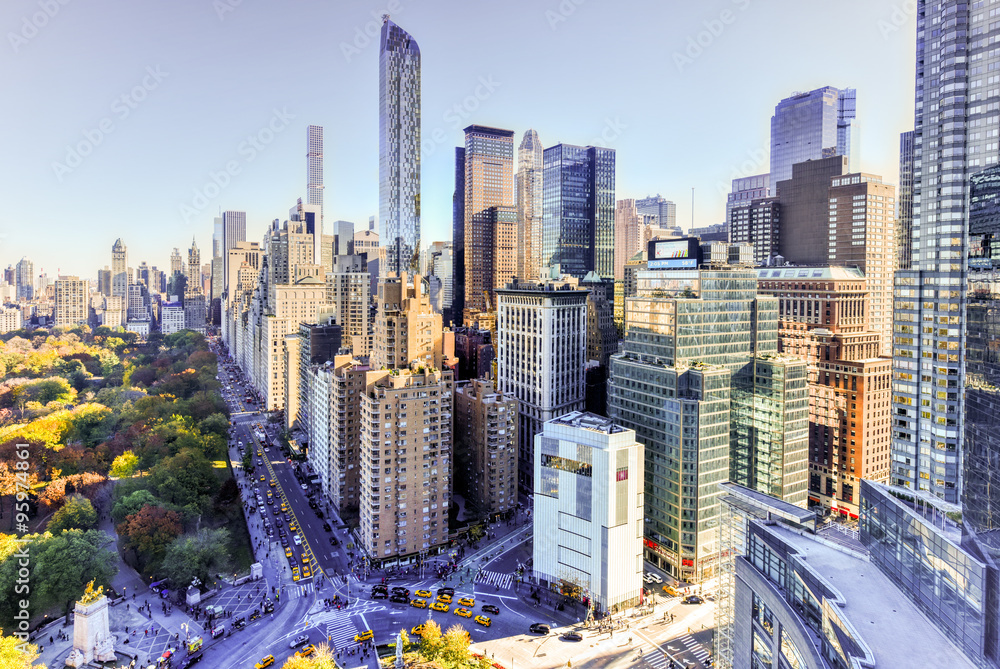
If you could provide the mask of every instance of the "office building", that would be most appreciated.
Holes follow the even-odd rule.
[[[543,147],[535,130],[529,129],[524,134],[518,148],[518,158],[516,180],[516,192],[518,254],[516,276],[522,281],[537,281],[541,267],[542,220]]]
[[[178,248],[174,247],[172,250],[170,258],[170,275],[168,278],[168,282],[174,282],[178,276],[184,276],[186,281],[186,269],[184,261]]]
[[[103,268],[98,270],[97,275],[97,292],[104,296],[111,296],[111,290],[112,276],[110,267],[106,266]]]
[[[185,319],[185,328],[204,334],[206,330],[207,308],[203,293],[200,290],[195,292],[186,292],[184,296],[183,303]]]
[[[542,267],[558,267],[560,272],[581,279],[590,271],[595,271],[602,278],[614,279],[615,150],[591,146],[585,147],[563,144],[558,144],[543,151],[543,220]]]
[[[166,301],[162,303],[161,312],[161,332],[165,335],[176,333],[185,329],[185,312],[183,304],[179,301]],[[111,309],[107,306],[105,309],[106,318]],[[105,325],[109,324],[106,319]]]
[[[517,211],[514,204],[513,145],[513,131],[474,125],[465,128],[464,171],[461,180],[464,190],[464,214],[460,233],[463,239],[464,279],[464,312],[474,314],[486,310],[486,302],[493,299],[493,290],[505,286],[517,273]]]
[[[903,270],[911,269],[913,236],[912,235],[912,225],[914,206],[913,198],[915,149],[914,142],[914,131],[909,131],[900,134],[899,187],[896,214],[895,241],[897,257],[897,268]]]
[[[856,126],[854,120],[856,116],[856,93],[854,89],[838,89],[828,86],[805,93],[800,93],[779,102],[771,119],[770,181],[772,185],[792,177],[792,166],[797,163],[838,155],[847,158],[847,171],[856,171],[859,167]]]
[[[223,275],[227,282],[232,275],[229,264],[230,259],[229,251],[241,243],[246,241],[246,213],[239,211],[224,211],[222,217],[222,236],[223,242],[221,252],[224,262]],[[229,284],[225,283],[223,287],[225,291],[229,288]]]
[[[127,320],[149,320],[149,297],[144,284],[131,284],[128,289],[128,297],[126,305],[126,316]]]
[[[16,307],[11,307],[0,305],[0,334],[5,334],[22,328],[22,314],[20,309]]]
[[[381,225],[380,239],[387,252],[383,274],[404,272],[414,268],[421,241],[420,220],[421,87],[421,58],[418,42],[386,16],[381,31],[379,65],[379,169],[380,185],[379,218]]]
[[[456,147],[454,159],[454,175],[455,187],[453,193],[452,222],[452,240],[454,248],[452,313],[459,322],[463,321],[465,310],[465,203],[466,191],[465,182],[466,168],[465,147]]]
[[[202,292],[200,252],[193,237],[192,237],[192,244],[188,251],[186,292]]]
[[[290,431],[297,429],[310,436],[313,431],[310,419],[313,406],[310,399],[316,391],[312,384],[314,376],[308,373],[312,368],[333,361],[341,351],[342,337],[342,329],[328,308],[321,308],[317,316],[317,323],[300,323],[298,332],[286,335],[283,341],[283,353],[288,377],[285,387],[285,399],[284,403],[286,428]]]
[[[995,56],[988,46],[1000,37],[1000,29],[986,11],[973,11],[970,4],[950,2],[934,4],[919,0],[916,6],[916,64],[911,244],[911,269],[896,271],[893,358],[893,484],[927,492],[955,504],[961,495],[964,423],[965,347],[964,305],[967,299],[966,257],[969,253],[967,235],[969,174],[997,164],[996,140],[991,130],[1000,120],[996,104],[985,102],[986,92],[975,89],[988,82],[979,70],[987,71]],[[938,123],[943,118],[954,119],[948,123]]]
[[[74,276],[61,276],[55,283],[54,326],[73,326],[87,324],[89,317],[89,282]]]
[[[380,246],[378,233],[370,229],[355,232],[353,243],[349,246],[349,255],[364,255],[367,262],[367,270],[371,278],[370,295],[377,295],[377,282],[385,268],[385,249]]]
[[[658,194],[657,195],[635,200],[635,206],[638,213],[642,215],[651,216],[655,216],[658,226],[665,229],[672,230],[677,227],[676,214],[676,206],[674,202],[665,199]],[[676,234],[680,235],[682,232],[678,229]]]
[[[770,265],[780,253],[781,237],[781,207],[777,197],[767,197],[743,202],[738,206],[730,207],[727,222],[729,242],[735,244],[753,244],[755,265]]]
[[[891,359],[880,355],[882,334],[870,329],[867,313],[870,303],[864,273],[853,267],[824,266],[767,268],[759,270],[758,293],[778,298],[778,333],[779,351],[805,360],[808,366],[809,410],[809,504],[854,519],[858,516],[859,482],[862,478],[885,483],[889,479],[891,436]]]
[[[808,412],[807,363],[777,352],[778,299],[757,294],[757,272],[749,267],[724,264],[703,264],[697,238],[651,242],[647,270],[637,272],[637,296],[626,298],[626,336],[611,361],[608,406],[613,421],[636,431],[636,438],[645,445],[646,470],[657,473],[646,481],[645,557],[675,577],[687,581],[699,581],[717,574],[719,555],[717,481],[731,479],[805,507],[808,481]]]
[[[18,301],[29,301],[35,296],[34,284],[35,286],[33,263],[30,259],[23,257],[16,265],[15,279],[16,283]]]
[[[511,395],[497,391],[493,382],[486,379],[476,379],[455,384],[455,424],[461,427],[455,435],[455,452],[454,459],[456,491],[464,496],[467,517],[485,518],[494,521],[505,518],[516,509],[517,501],[517,428],[518,400]]]
[[[307,128],[307,204],[318,206],[319,216],[319,230],[323,230],[324,179],[323,150],[324,152],[323,139],[324,130],[322,126],[310,125]]]
[[[127,248],[120,238],[115,241],[112,250],[111,277],[112,296],[127,298],[127,290],[129,283],[128,277],[127,254]]]
[[[336,316],[336,321],[342,329],[342,345],[350,350],[354,356],[365,356],[369,354],[370,278],[364,256],[356,255],[335,256],[332,271],[326,273],[326,301],[332,308]]]
[[[737,207],[747,206],[754,200],[767,198],[772,195],[770,174],[766,173],[752,176],[733,178],[731,189],[727,196],[726,213],[726,222],[731,219],[732,210]],[[699,236],[693,229],[689,231],[689,236]],[[707,241],[703,236],[703,241]]]
[[[895,497],[870,493],[878,484],[862,483],[861,541],[836,531],[835,526],[819,527],[814,513],[729,482],[721,484],[723,552],[725,556],[717,600],[714,666],[723,669],[758,667],[828,669],[835,667],[958,667],[966,669],[996,666],[982,653],[972,654],[974,643],[960,644],[983,634],[984,597],[992,598],[984,564],[975,557],[975,548],[966,549],[907,509]],[[924,603],[918,599],[922,594],[931,595]],[[971,625],[963,634],[961,625]]]
[[[583,410],[585,387],[584,369],[587,349],[587,291],[580,288],[577,281],[568,276],[557,279],[547,278],[539,283],[511,283],[507,288],[497,291],[497,389],[516,398],[520,401],[518,432],[519,458],[519,486],[528,493],[533,490],[534,457],[533,448],[535,435],[542,431],[542,423],[569,412]]]
[[[614,277],[616,281],[624,280],[624,266],[626,262],[638,253],[645,250],[648,240],[647,233],[654,229],[660,229],[658,215],[639,212],[634,199],[617,200],[615,212],[615,245],[614,256],[615,260]]]
[[[491,330],[475,327],[459,326],[452,329],[455,339],[455,354],[459,361],[456,371],[457,379],[462,381],[492,377],[491,368],[496,356]]]
[[[588,290],[587,307],[587,360],[596,362],[601,366],[607,368],[612,354],[617,353],[618,335],[614,322],[614,308],[612,302],[609,298],[609,294],[613,289],[613,283],[599,278],[596,273],[591,272],[579,284],[580,288]]]
[[[533,576],[544,588],[554,590],[590,605],[597,613],[613,613],[640,603],[642,594],[643,565],[642,561],[644,450],[635,433],[606,418],[589,413],[572,412],[545,422],[543,432],[535,437],[534,477],[538,484],[534,494]]]

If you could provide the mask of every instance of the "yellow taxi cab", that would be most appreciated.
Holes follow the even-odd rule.
[[[308,565],[304,565],[303,568],[302,574],[302,578],[309,578],[311,577],[311,573],[310,569]]]
[[[290,559],[291,558],[293,557],[290,547],[286,547],[285,549],[285,553],[286,557]]]
[[[297,566],[293,566],[295,567],[292,567],[292,573],[293,581],[299,581],[300,577],[299,570]]]
[[[472,613],[468,608],[460,607],[455,609],[454,613],[458,616],[468,618],[472,617]]]
[[[418,597],[423,598],[428,598],[432,597],[432,593],[427,590],[416,590],[414,594]]]
[[[491,626],[491,620],[488,616],[478,615],[475,618],[475,622],[486,627]]]
[[[275,663],[275,659],[273,655],[267,655],[254,665],[254,669],[263,669],[272,665]]]
[[[296,523],[292,522],[289,525],[289,530],[292,532],[296,532],[298,531],[298,527]]]
[[[449,604],[452,602],[452,596],[445,594],[441,594],[436,597],[438,602]]]
[[[306,657],[313,654],[317,648],[312,644],[308,644],[300,650],[295,653],[295,657]]]
[[[410,605],[415,608],[427,608],[427,602],[422,599],[414,599],[410,601]]]
[[[301,555],[301,561],[304,563],[309,563],[310,561],[309,557],[308,557],[307,553],[303,552]]]
[[[260,480],[262,482],[264,482],[266,480],[266,476],[265,475],[261,475]]]
[[[458,604],[465,607],[475,607],[475,599],[468,597],[463,597],[458,600]]]
[[[450,607],[446,604],[439,602],[435,602],[430,605],[431,609],[436,611],[443,612],[448,612]]]
[[[272,479],[271,481],[270,479],[269,486],[272,487],[276,487],[276,481]]]
[[[422,636],[425,628],[424,624],[420,624],[415,626],[411,629],[411,634],[414,636]]]
[[[374,635],[372,630],[367,630],[359,634],[354,636],[354,642],[359,643],[363,641],[372,640]]]

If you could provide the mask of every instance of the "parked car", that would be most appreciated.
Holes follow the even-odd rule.
[[[688,595],[682,600],[682,604],[700,604],[704,603],[704,599],[697,595]]]
[[[562,634],[561,638],[568,641],[583,641],[583,635],[577,632],[570,631]]]
[[[543,634],[549,634],[551,630],[550,626],[547,624],[539,623],[535,623],[530,625],[529,629],[532,633]]]
[[[407,596],[400,594],[394,594],[389,598],[391,602],[405,604],[409,602],[409,598]]]

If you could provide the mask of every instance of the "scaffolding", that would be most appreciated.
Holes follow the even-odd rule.
[[[747,530],[750,519],[766,517],[766,513],[745,504],[735,497],[724,494],[720,497],[720,523],[719,534],[720,538],[719,581],[716,603],[715,669],[734,669],[733,645],[735,618],[735,561],[737,557],[745,554]]]

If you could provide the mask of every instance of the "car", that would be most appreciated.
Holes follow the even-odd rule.
[[[300,635],[289,641],[289,648],[295,648],[301,645],[308,643],[309,637],[303,634],[304,635]]]
[[[425,628],[424,624],[420,624],[415,626],[411,630],[411,634],[414,636],[422,636]]]
[[[538,634],[549,634],[551,630],[550,626],[548,624],[540,623],[535,623],[529,626],[530,632]]]
[[[472,617],[472,613],[468,608],[460,607],[455,609],[454,613],[458,616],[468,618]]]
[[[416,590],[414,594],[418,597],[423,598],[430,598],[432,595],[430,591],[421,589],[422,590]]]
[[[330,537],[330,542],[331,546],[337,546],[339,542],[337,541],[335,537]]]
[[[262,482],[264,482],[266,480],[266,476],[265,475],[261,475],[260,480]]]
[[[332,528],[330,524],[328,523],[323,523],[322,528],[327,532],[331,532]]]
[[[287,537],[288,536],[281,535],[280,539],[282,546],[286,547],[287,549],[289,546],[289,541]]]
[[[496,615],[500,613],[500,609],[494,605],[487,604],[482,606],[482,611]]]
[[[309,486],[306,484],[301,484],[301,488],[303,491],[307,491],[309,490]]]
[[[449,604],[453,601],[451,595],[445,594],[439,594],[436,598],[438,602]]]
[[[254,669],[263,669],[267,667],[271,666],[275,663],[275,659],[273,655],[267,655],[254,665]]]
[[[300,650],[295,653],[295,657],[306,657],[313,654],[317,648],[312,644],[308,644]]]
[[[301,558],[302,562],[306,563],[310,563],[310,558],[306,552],[302,552],[301,554]]]
[[[272,487],[276,487],[276,485],[277,485],[275,480],[271,480],[269,484],[271,488]]]
[[[370,595],[371,599],[385,599],[388,597],[388,593],[383,590],[375,590],[373,589]]]
[[[400,586],[392,587],[393,594],[399,594],[408,597],[410,593],[409,589]]]
[[[317,504],[314,500],[310,500],[308,504],[308,506],[312,509],[317,509]]]
[[[294,582],[298,582],[301,578],[301,577],[297,570],[294,570],[292,576]]]
[[[670,585],[664,585],[662,588],[663,592],[672,597],[680,595],[680,592],[676,590],[677,589]]]
[[[398,603],[405,604],[409,602],[408,596],[399,593],[395,593],[390,596],[389,600],[394,603]]]
[[[304,565],[303,568],[302,574],[302,578],[310,578],[312,574],[310,569],[308,565]]]
[[[475,599],[470,597],[463,597],[458,600],[458,604],[464,607],[475,607]]]
[[[475,622],[486,627],[490,627],[492,622],[489,617],[481,615],[477,615],[475,618]]]
[[[430,605],[431,609],[436,611],[443,612],[448,612],[450,608],[448,605],[440,602],[435,602]]]
[[[265,453],[269,453],[269,448],[266,447],[263,449]]]
[[[454,588],[446,587],[442,587],[437,590],[437,594],[439,595],[446,594],[444,595],[454,596],[455,592]]]
[[[269,506],[273,506],[274,502],[273,499],[269,498],[266,500],[266,504]]]
[[[289,530],[293,532],[297,532],[298,531],[298,527],[296,523],[294,522],[290,522],[289,525]]]
[[[583,635],[578,632],[568,631],[569,632],[564,632],[561,636],[562,639],[569,641],[583,641]]]
[[[298,534],[294,534],[293,536],[293,540],[296,545],[301,545],[301,541],[302,541]],[[292,529],[291,526],[290,529]]]
[[[257,465],[260,466],[264,465],[263,464],[263,461],[260,459],[257,460]]]
[[[353,640],[357,643],[373,639],[374,635],[372,630],[367,630],[355,636]]]
[[[416,608],[420,608],[422,609],[427,607],[427,602],[423,599],[414,599],[410,601],[410,606]]]
[[[682,599],[682,604],[700,604],[704,603],[704,599],[697,595],[688,595]]]

